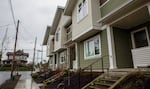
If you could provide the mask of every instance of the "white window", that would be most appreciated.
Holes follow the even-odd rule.
[[[60,55],[60,64],[63,64],[64,63],[66,58],[65,53],[66,52],[61,52]]]
[[[78,14],[77,17],[77,22],[78,22],[86,16],[88,15],[88,4],[87,0],[83,0],[78,6],[77,13]]]
[[[94,57],[100,57],[101,53],[100,39],[100,35],[98,35],[94,37],[85,41],[84,44],[84,55],[85,59],[91,58]]]
[[[138,30],[131,32],[132,42],[133,48],[137,48],[149,46],[150,44],[149,35],[146,27],[145,27],[143,28],[142,28]]]
[[[53,65],[53,57],[50,57],[49,64],[52,65]]]
[[[56,41],[59,41],[60,35],[60,28],[58,28],[55,34],[55,37]]]

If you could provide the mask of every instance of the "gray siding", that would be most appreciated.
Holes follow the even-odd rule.
[[[123,29],[113,28],[114,40],[115,45],[116,59],[116,63],[118,68],[128,68],[133,67],[133,64],[131,50],[131,45],[132,45],[130,37],[130,32],[128,32],[128,31]]]

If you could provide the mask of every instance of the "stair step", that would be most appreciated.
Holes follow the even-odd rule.
[[[101,79],[98,81],[104,81],[115,82],[118,80],[116,79]]]
[[[91,86],[93,85],[90,86],[86,89],[107,89],[109,88],[105,86],[101,86],[99,85],[100,86],[97,85]]]
[[[99,85],[110,87],[112,84],[99,82],[94,82],[94,84]]]
[[[95,86],[89,86],[89,89],[101,89],[99,87]]]

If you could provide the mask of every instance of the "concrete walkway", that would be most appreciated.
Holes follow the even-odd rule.
[[[26,79],[24,80],[19,80],[15,88],[16,89],[40,89],[36,83],[31,79]]]
[[[22,72],[21,75],[22,75],[15,88],[16,89],[41,89],[37,86],[39,85],[35,83],[32,79],[30,75],[32,73],[28,72]]]

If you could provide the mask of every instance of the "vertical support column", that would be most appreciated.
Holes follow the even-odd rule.
[[[113,28],[112,30],[110,26],[107,26],[107,35],[108,47],[109,55],[109,59],[110,69],[112,69],[117,68],[116,63],[115,49],[114,45],[113,32]]]
[[[52,57],[52,70],[55,70],[55,54],[53,54]]]
[[[68,46],[67,51],[67,69],[70,69],[70,48]]]
[[[148,4],[147,6],[148,8],[149,14],[150,16],[150,4]]]
[[[56,56],[56,69],[60,68],[59,67],[59,53],[57,51]]]
[[[76,60],[76,69],[79,69],[80,63],[80,53],[79,46],[79,42],[76,42],[75,45],[75,52],[76,56],[75,54]]]

